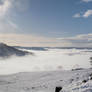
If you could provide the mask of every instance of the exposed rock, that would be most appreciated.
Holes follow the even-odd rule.
[[[85,83],[89,80],[84,80],[81,82]]]
[[[60,92],[62,89],[62,87],[56,87],[55,90],[55,92]]]

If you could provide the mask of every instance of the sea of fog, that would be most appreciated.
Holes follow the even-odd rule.
[[[30,55],[22,57],[11,56],[13,57],[6,59],[0,59],[0,74],[9,74],[21,72],[28,72],[32,71],[30,72],[39,71],[46,71],[61,70],[69,70],[75,68],[90,68],[91,66],[89,60],[90,62],[90,58],[92,55],[92,50],[90,49],[91,50],[87,49],[49,49],[48,51],[44,51],[30,50],[26,50],[34,53],[34,55]]]

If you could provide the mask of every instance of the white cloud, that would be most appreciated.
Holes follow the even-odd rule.
[[[1,0],[2,4],[0,6],[0,15],[1,17],[6,15],[9,9],[10,7],[11,9],[11,0]]]
[[[84,2],[89,3],[87,2],[92,2],[92,0],[82,0],[82,2]]]
[[[14,8],[20,11],[24,11],[28,9],[29,7],[29,0],[0,0],[0,18],[2,15],[2,17],[6,15],[7,15],[7,14],[11,8]]]
[[[80,18],[81,17],[80,13],[77,13],[72,17],[76,18]]]
[[[79,17],[83,18],[87,18],[91,16],[92,16],[92,9],[88,10],[82,14],[80,13],[75,14],[73,17],[76,18],[81,18]]]
[[[85,18],[89,18],[87,17],[92,16],[92,10],[88,10],[84,13],[83,17]]]
[[[21,29],[18,25],[18,24],[13,21],[15,20],[16,22],[16,17],[15,19],[16,16],[13,16],[16,14],[17,15],[17,12],[25,12],[29,7],[29,1],[31,0],[0,0],[0,33],[12,33],[16,31],[16,32],[20,30]]]
[[[12,33],[16,31],[16,32],[20,30],[20,29],[16,23],[14,23],[12,19],[14,19],[10,17],[12,16],[14,11],[12,10],[18,6],[14,7],[16,1],[19,2],[23,1],[21,0],[0,0],[0,32],[3,33]],[[20,6],[22,4],[21,2]]]
[[[74,16],[72,17],[77,18],[81,18],[79,17],[83,18],[87,18],[92,15],[92,9],[91,9],[87,10],[87,11],[83,13],[82,11],[82,13],[78,13],[74,14]],[[86,3],[91,2],[92,2],[92,0],[81,0],[81,1]]]
[[[78,47],[92,47],[92,33],[88,34],[86,34],[78,35],[74,37],[60,38],[58,38],[59,40],[70,43],[71,44],[67,46]]]

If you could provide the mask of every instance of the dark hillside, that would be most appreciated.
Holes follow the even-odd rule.
[[[8,57],[13,55],[20,56],[24,56],[29,54],[33,54],[26,51],[19,50],[11,46],[9,46],[3,43],[0,43],[0,57]]]

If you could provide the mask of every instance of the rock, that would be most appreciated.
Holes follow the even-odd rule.
[[[62,89],[62,87],[56,87],[55,90],[55,92],[60,92]]]
[[[92,80],[92,77],[90,77],[90,80]]]
[[[85,83],[89,80],[83,80],[82,83]]]
[[[92,73],[88,76],[92,77]]]

